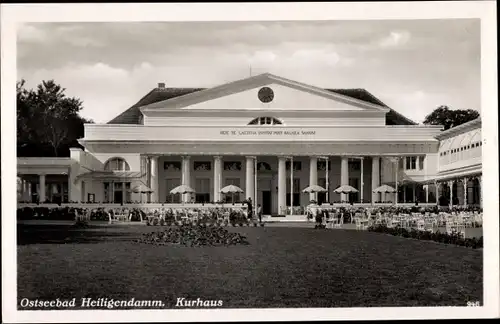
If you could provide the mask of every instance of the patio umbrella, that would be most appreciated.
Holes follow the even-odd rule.
[[[242,193],[243,191],[242,189],[234,185],[228,185],[221,189],[220,191],[225,194],[228,193]]]
[[[146,186],[142,184],[139,185],[134,187],[133,190],[134,193],[152,193],[153,191],[153,190]]]
[[[146,186],[142,184],[139,185],[134,187],[132,190],[135,193],[141,193],[140,198],[142,204],[142,194],[146,193],[152,193],[153,191],[153,190]]]
[[[373,190],[374,193],[393,193],[397,191],[392,187],[388,185],[382,185]]]
[[[229,185],[227,186],[226,186],[220,190],[222,194],[223,193],[226,194],[231,193],[232,195],[232,202],[234,202],[234,193],[242,193],[243,191],[242,189],[234,185]]]
[[[346,194],[351,193],[357,193],[358,191],[357,189],[349,185],[343,185],[334,190],[335,193],[342,193]]]
[[[169,192],[172,194],[180,194],[193,193],[196,191],[190,187],[186,185],[181,185],[177,187],[176,187]]]
[[[313,185],[309,186],[304,189],[303,188],[303,193],[311,193],[324,192],[328,191],[326,189],[318,185]]]

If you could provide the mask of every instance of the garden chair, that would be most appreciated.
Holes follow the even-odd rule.
[[[340,221],[337,214],[331,213],[326,221],[326,228],[331,228],[338,227],[338,225]]]
[[[426,227],[425,229],[425,222],[422,218],[422,220],[418,220],[417,223],[417,230],[420,231],[425,231]]]

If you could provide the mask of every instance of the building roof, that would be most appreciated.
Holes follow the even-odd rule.
[[[480,128],[482,124],[481,119],[480,117],[470,121],[463,124],[458,125],[443,131],[435,138],[439,139],[442,139],[454,136],[475,129]]]
[[[141,124],[141,116],[142,114],[139,109],[140,107],[166,100],[178,97],[203,90],[207,88],[161,88],[157,87],[152,90],[142,98],[135,104],[107,123],[110,124]],[[416,125],[417,123],[405,117],[389,107],[365,89],[358,88],[356,89],[325,89],[325,90],[369,103],[381,106],[390,110],[386,115],[386,125]]]

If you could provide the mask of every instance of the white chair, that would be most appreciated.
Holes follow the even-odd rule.
[[[335,216],[337,215],[329,215],[331,216],[327,219],[326,220],[326,228],[330,228],[332,229],[337,226],[338,222],[339,224],[339,219]]]
[[[421,231],[425,231],[426,227],[425,229],[425,222],[422,218],[421,220],[418,220],[417,223],[417,230]]]

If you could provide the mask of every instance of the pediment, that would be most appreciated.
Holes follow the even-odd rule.
[[[268,74],[263,74],[256,76],[181,96],[142,107],[142,112],[177,109],[188,110],[314,110],[388,112],[388,108],[316,87]],[[261,94],[267,91],[270,96]],[[268,88],[264,92],[263,88]]]

